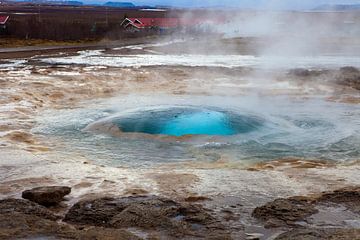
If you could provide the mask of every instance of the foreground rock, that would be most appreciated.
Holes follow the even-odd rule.
[[[21,199],[13,199],[12,198],[8,199],[0,200],[0,213],[3,217],[4,214],[8,214],[17,213],[25,215],[35,216],[40,218],[54,221],[60,218],[61,217],[57,216],[50,211],[46,208],[35,203],[27,200]]]
[[[329,228],[327,229],[297,229],[281,234],[278,238],[277,236],[276,240],[341,240],[359,240],[360,238],[360,229],[343,229]]]
[[[275,201],[268,203],[261,207],[256,208],[253,212],[253,216],[265,222],[265,227],[278,227],[287,225],[292,226],[296,224],[296,222],[304,219],[309,216],[316,213],[317,211],[312,203],[309,199],[305,198],[291,198],[287,199],[276,199]]]
[[[6,199],[0,200],[0,239],[85,239],[102,239],[115,240],[119,239],[130,240],[136,240],[141,239],[124,230],[94,227],[78,229],[70,225],[57,222],[61,217],[54,214],[46,208],[28,200],[20,199],[14,199]]]
[[[354,67],[344,67],[339,70],[339,72],[336,77],[338,83],[344,85],[360,90],[360,70]]]
[[[60,222],[61,217],[56,215],[46,208],[28,200],[20,199],[8,199],[0,200],[0,239],[114,239],[134,240],[145,239],[231,239],[231,233],[235,234],[235,229],[224,225],[214,217],[211,211],[203,208],[202,206],[189,203],[182,203],[158,196],[135,196],[131,197],[104,197],[96,199],[80,201],[70,208],[64,219]],[[336,191],[324,192],[316,196],[281,198],[257,208],[253,212],[253,216],[265,222],[267,228],[282,227],[274,230],[281,234],[275,239],[290,239],[294,240],[313,239],[351,239],[360,240],[360,229],[357,227],[360,202],[360,187],[348,187]],[[342,214],[342,211],[337,212],[337,206],[356,214],[349,218],[343,218],[355,225],[326,225],[314,223],[315,216],[325,210],[336,211],[332,214]],[[261,238],[264,234],[248,234],[248,239]]]
[[[345,206],[352,211],[358,213],[360,213],[360,187],[349,187],[341,189],[330,192],[326,192],[322,193],[320,197],[316,198],[315,200],[320,203],[334,203],[341,204]]]
[[[326,70],[311,70],[303,68],[297,68],[295,69],[291,69],[288,73],[288,75],[293,76],[304,78],[315,77],[321,76],[322,75],[328,73],[328,71]]]
[[[60,186],[49,186],[45,187],[39,187],[24,191],[22,194],[22,197],[29,200],[37,203],[44,206],[50,206],[55,205],[59,203],[63,200],[63,197],[67,195],[71,192],[71,188],[70,187]]]
[[[124,230],[114,229],[109,229],[96,227],[81,229],[77,229],[67,224],[63,224],[36,216],[17,212],[0,214],[0,239],[84,239],[97,239],[116,240],[120,239],[125,240],[138,240],[141,239]]]
[[[324,82],[326,81],[333,82],[342,86],[350,87],[355,89],[360,90],[360,69],[350,66],[346,66],[348,67],[343,67],[337,70],[313,70],[302,68],[292,69],[288,71],[287,75],[297,80],[303,81],[314,82],[318,81]]]
[[[206,237],[208,239],[230,239],[230,236],[223,225],[220,223],[200,206],[196,205],[178,203],[169,199],[153,196],[140,196],[136,197],[116,198],[103,198],[79,202],[72,207],[66,215],[64,221],[74,224],[87,225],[111,228],[132,228],[141,229],[147,233],[156,232],[166,239],[187,238],[193,239]]]
[[[355,213],[360,213],[360,187],[349,187],[330,192],[324,192],[318,196],[306,197],[293,197],[285,199],[283,198],[275,200],[255,209],[252,214],[252,216],[264,222],[266,227],[269,228],[287,226],[293,227],[300,226],[298,222],[306,222],[306,218],[307,218],[318,212],[317,207],[318,205],[331,204],[340,205]]]

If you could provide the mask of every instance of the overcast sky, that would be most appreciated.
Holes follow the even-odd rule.
[[[235,7],[248,8],[266,8],[289,9],[301,9],[312,8],[324,4],[360,4],[360,0],[236,0],[173,0],[111,0],[84,0],[84,2],[107,2],[105,1],[132,2],[138,5],[168,5],[180,7],[198,7],[221,6]]]

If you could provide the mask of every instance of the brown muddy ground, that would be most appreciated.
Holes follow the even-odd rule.
[[[25,58],[25,59],[40,55],[40,56],[54,54],[61,52],[65,52],[68,54],[76,54],[76,52],[82,50],[101,49],[105,49],[113,47],[117,47],[126,46],[130,44],[140,44],[156,42],[159,38],[156,36],[148,36],[144,37],[130,38],[125,38],[121,40],[109,40],[105,39],[69,41],[58,41],[42,39],[36,39],[10,38],[4,37],[0,39],[0,59],[18,59]]]

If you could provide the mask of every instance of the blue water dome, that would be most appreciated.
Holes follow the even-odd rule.
[[[158,107],[139,109],[123,112],[115,115],[105,120],[100,120],[98,124],[102,124],[107,125],[107,123],[115,124],[121,132],[128,133],[143,133],[155,135],[164,135],[180,137],[187,135],[210,135],[227,136],[255,131],[263,125],[263,120],[247,114],[238,114],[232,111],[217,108],[207,107],[179,106],[168,106],[164,107]]]
[[[187,113],[176,116],[171,119],[166,123],[165,123],[160,132],[160,134],[173,136],[196,135],[231,135],[236,134],[236,132],[231,125],[229,120],[226,114],[224,113],[213,111],[200,111],[202,112]]]

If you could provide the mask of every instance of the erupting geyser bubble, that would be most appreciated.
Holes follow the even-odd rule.
[[[104,130],[110,133],[115,131],[129,133],[139,133],[174,136],[178,137],[188,135],[212,135],[225,136],[251,132],[256,130],[263,125],[263,119],[254,116],[237,114],[231,111],[221,109],[204,107],[180,106],[173,106],[169,107],[162,107],[141,109],[124,112],[108,118],[100,120],[90,125],[85,129],[89,131],[96,130]]]
[[[252,98],[219,98],[190,96],[187,100],[183,95],[179,100],[166,99],[169,105],[164,105],[164,97],[157,101],[154,97],[142,98],[135,96],[120,97],[108,102],[98,102],[83,109],[53,110],[44,113],[37,118],[38,125],[31,132],[42,135],[54,143],[59,142],[65,154],[80,154],[97,163],[112,166],[149,166],[160,163],[192,161],[216,161],[225,158],[229,161],[245,163],[260,161],[267,161],[282,158],[298,158],[340,161],[350,161],[359,159],[360,132],[359,127],[360,111],[357,105],[330,102],[319,99],[313,100],[285,101],[281,98],[262,98],[255,102]]]

